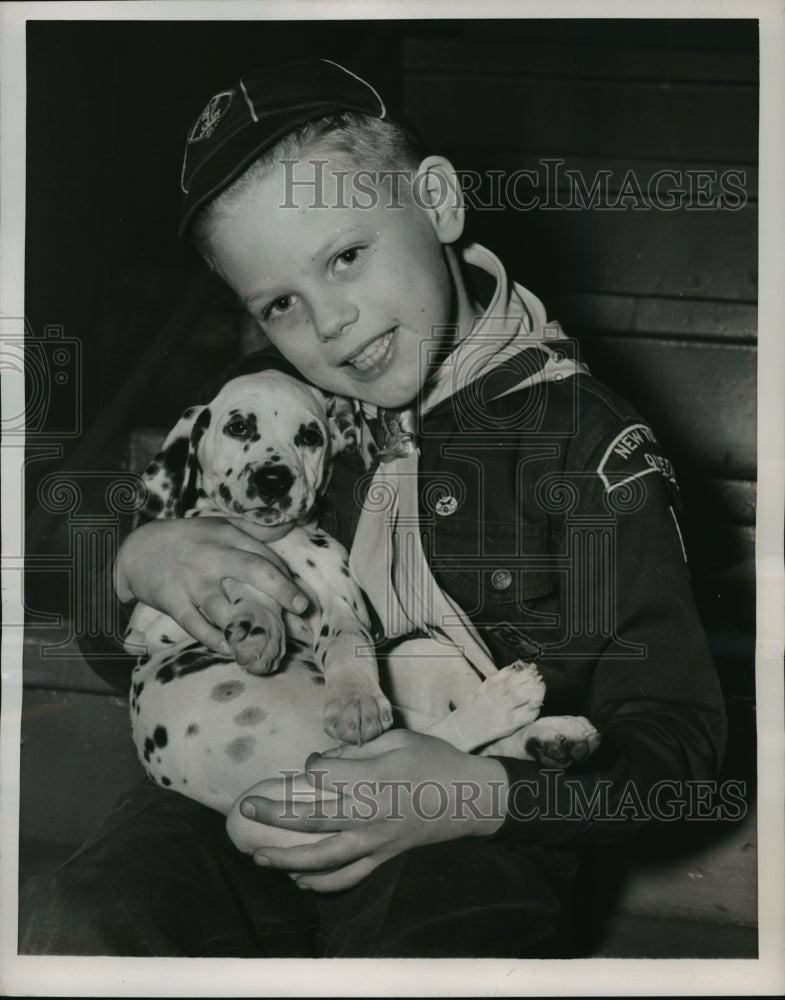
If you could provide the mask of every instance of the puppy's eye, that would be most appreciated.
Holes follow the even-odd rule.
[[[224,433],[231,437],[241,439],[249,436],[250,432],[250,428],[246,421],[239,419],[233,419],[224,429]]]
[[[318,429],[314,428],[308,428],[303,436],[303,443],[311,447],[316,447],[321,445],[323,441],[322,435]]]
[[[300,447],[317,448],[322,446],[325,440],[321,429],[317,423],[313,422],[307,425],[301,425],[295,439],[295,444]]]

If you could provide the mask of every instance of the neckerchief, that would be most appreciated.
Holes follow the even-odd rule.
[[[489,651],[467,614],[436,584],[423,550],[419,521],[418,474],[420,452],[416,439],[416,413],[407,410],[392,415],[380,410],[375,413],[382,434],[378,464],[367,493],[350,554],[350,569],[374,607],[388,639],[426,634],[441,644],[444,656],[463,656],[481,676],[488,677],[497,671]],[[417,408],[420,418],[446,399],[497,369],[509,364],[524,351],[537,349],[536,361],[524,376],[500,392],[496,398],[543,382],[569,377],[587,369],[550,345],[565,337],[558,323],[548,322],[541,302],[521,285],[509,284],[501,262],[489,251],[475,244],[464,249],[463,260],[496,277],[496,289],[485,312],[428,379]],[[366,417],[374,414],[373,408],[363,406]]]

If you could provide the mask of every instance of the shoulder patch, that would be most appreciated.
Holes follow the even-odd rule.
[[[644,423],[634,423],[623,429],[609,444],[596,470],[608,492],[631,481],[653,473],[658,473],[675,486],[676,480],[672,464],[662,453],[653,431]]]

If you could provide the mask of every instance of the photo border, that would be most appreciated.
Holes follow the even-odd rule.
[[[24,448],[2,448],[2,584],[3,588],[2,707],[0,739],[0,927],[0,989],[7,995],[213,996],[620,995],[754,995],[785,992],[784,736],[782,667],[785,603],[782,560],[785,499],[785,414],[782,407],[785,313],[785,200],[782,193],[785,162],[782,115],[785,86],[785,13],[773,0],[651,0],[587,2],[580,0],[496,0],[483,6],[482,17],[759,18],[761,70],[760,111],[759,323],[758,392],[757,630],[759,877],[759,959],[391,960],[155,959],[34,957],[16,955],[20,738],[22,691],[21,567],[23,515],[20,504]],[[160,0],[154,4],[143,2],[91,3],[4,3],[0,9],[0,223],[0,318],[23,327],[24,305],[25,187],[25,24],[31,20],[164,20],[476,18],[477,5],[466,0],[343,0],[260,0]],[[23,381],[3,378],[2,418],[18,412]]]

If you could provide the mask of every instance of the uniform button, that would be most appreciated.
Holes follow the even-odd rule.
[[[512,582],[512,575],[510,571],[506,569],[496,569],[491,575],[491,584],[495,589],[500,591],[508,589]]]

